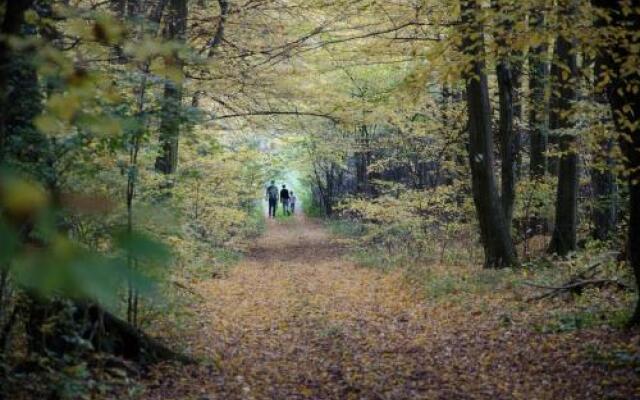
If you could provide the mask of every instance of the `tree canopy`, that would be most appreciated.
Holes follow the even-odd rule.
[[[173,316],[190,333],[187,312],[198,300],[196,286],[232,276],[244,256],[272,266],[270,232],[281,232],[308,256],[318,250],[320,264],[336,261],[326,246],[385,271],[400,269],[412,288],[426,287],[427,299],[443,285],[469,283],[476,302],[485,297],[475,291],[483,278],[497,285],[508,275],[517,287],[499,290],[530,291],[529,303],[563,297],[610,321],[619,314],[631,330],[640,324],[640,64],[639,60],[640,2],[633,0],[405,0],[62,0],[0,0],[0,389],[0,396],[52,396],[56,398],[89,398],[112,395],[122,389],[78,388],[78,365],[96,375],[106,356],[141,366],[167,360],[198,364],[197,357],[161,333]],[[294,186],[306,217],[299,238],[281,230],[284,223],[298,224],[302,217],[272,221],[265,219],[265,188],[272,179]],[[332,242],[309,219],[316,218],[338,230]],[[24,369],[39,376],[33,387],[22,387]],[[624,374],[637,367],[637,345],[630,353]],[[214,292],[228,305],[232,285]],[[371,276],[353,269],[351,278],[365,282]],[[630,379],[615,388],[631,396]],[[339,287],[346,298],[360,289]],[[493,307],[509,307],[492,298],[485,300]],[[274,280],[283,279],[277,272],[264,272]],[[317,279],[340,279],[328,272]],[[248,274],[240,288],[257,277]],[[443,316],[447,307],[434,301]],[[266,294],[280,295],[266,284]],[[216,312],[233,320],[224,308]]]

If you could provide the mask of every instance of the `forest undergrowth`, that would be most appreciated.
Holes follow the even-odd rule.
[[[189,367],[163,364],[151,370],[143,399],[225,399],[306,398],[377,399],[404,398],[457,399],[636,398],[640,397],[638,332],[619,329],[626,316],[618,311],[629,307],[625,295],[613,290],[587,290],[580,296],[560,296],[550,300],[526,301],[541,290],[523,285],[523,281],[544,282],[567,274],[570,267],[488,271],[475,266],[429,265],[419,274],[417,267],[401,266],[387,270],[359,264],[345,237],[332,236],[322,223],[301,217],[285,220],[269,221],[265,234],[251,249],[247,258],[231,269],[228,276],[206,279],[196,284],[197,303],[191,325],[176,332],[176,338],[203,362]]]

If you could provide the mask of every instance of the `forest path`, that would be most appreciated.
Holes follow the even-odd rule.
[[[417,337],[424,337],[423,310],[405,290],[399,277],[357,267],[343,258],[340,246],[333,242],[322,225],[299,214],[290,220],[268,220],[266,234],[258,240],[244,263],[235,268],[228,279],[204,282],[200,290],[211,301],[210,309],[213,345],[225,374],[223,389],[225,398],[260,398],[281,399],[304,398],[374,398],[395,390],[395,398],[410,398],[427,385],[418,366],[423,362],[414,350]]]
[[[408,398],[423,397],[434,384],[428,369],[436,366],[425,366],[421,343],[427,340],[428,312],[406,289],[400,276],[357,267],[343,258],[340,246],[333,242],[323,225],[300,215],[288,219],[268,220],[266,232],[254,245],[247,258],[224,279],[213,279],[201,283],[197,290],[207,300],[198,311],[203,329],[191,339],[194,353],[206,353],[215,360],[222,373],[215,372],[209,378],[201,377],[197,398],[208,399],[386,398]],[[172,383],[172,387],[159,390],[157,398],[188,398],[185,393],[195,389]],[[446,382],[439,382],[440,393],[446,392]],[[450,383],[453,392],[455,382]]]
[[[319,222],[298,215],[289,219],[268,220],[265,234],[257,240],[245,260],[233,268],[227,277],[202,281],[194,288],[203,297],[193,308],[196,315],[188,326],[181,326],[179,343],[188,343],[191,353],[212,362],[191,366],[164,365],[153,369],[143,399],[495,399],[602,398],[605,391],[628,390],[632,387],[627,373],[593,361],[588,349],[598,348],[612,338],[603,333],[596,335],[587,331],[554,335],[536,333],[525,327],[504,325],[504,303],[486,297],[474,303],[445,302],[435,303],[421,299],[400,272],[384,273],[371,268],[359,267],[345,257],[345,252]],[[628,394],[610,398],[632,398]]]

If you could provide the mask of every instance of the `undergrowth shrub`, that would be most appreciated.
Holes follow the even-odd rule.
[[[364,258],[376,259],[387,268],[393,265],[404,265],[417,263],[457,265],[476,262],[478,245],[475,241],[475,225],[473,217],[473,207],[469,199],[459,198],[459,184],[420,190],[404,188],[400,191],[396,188],[373,199],[352,197],[345,200],[339,209],[346,222],[334,223],[336,233],[349,237],[357,237],[357,245],[375,253]]]
[[[343,205],[347,218],[330,220],[327,224],[333,234],[344,238],[351,243],[350,259],[360,266],[378,269],[384,272],[399,271],[411,286],[418,289],[417,293],[429,301],[443,302],[476,308],[483,313],[490,309],[490,304],[500,302],[502,310],[495,318],[497,323],[504,327],[510,326],[525,313],[528,326],[538,333],[559,333],[601,326],[622,327],[628,316],[634,297],[633,291],[626,291],[611,287],[586,289],[579,294],[565,294],[546,300],[531,300],[550,288],[560,286],[578,273],[599,262],[598,277],[622,282],[633,287],[630,270],[616,260],[616,254],[609,251],[612,244],[594,240],[586,241],[582,250],[568,259],[557,259],[546,256],[523,262],[519,268],[485,269],[478,265],[478,260],[482,259],[482,249],[470,240],[473,225],[451,224],[443,223],[434,231],[445,232],[442,237],[425,234],[418,215],[411,215],[398,199],[362,202],[353,199]],[[389,213],[390,205],[401,208]]]
[[[310,190],[305,190],[298,193],[302,193],[298,197],[298,204],[296,205],[305,215],[309,217],[316,218],[324,217],[324,211],[322,207],[315,198]]]

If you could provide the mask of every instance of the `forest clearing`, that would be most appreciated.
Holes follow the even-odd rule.
[[[0,400],[324,399],[640,399],[640,0],[0,0]]]

